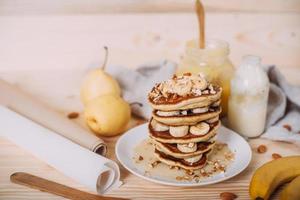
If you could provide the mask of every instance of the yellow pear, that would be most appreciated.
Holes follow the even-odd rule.
[[[87,103],[84,112],[84,116],[87,124],[97,135],[104,136],[113,136],[122,133],[126,128],[131,116],[130,105],[119,96],[110,94],[108,95],[98,96]]]
[[[112,94],[120,96],[121,94],[121,90],[119,85],[117,81],[111,76],[107,73],[105,72],[105,68],[108,56],[108,52],[107,47],[104,47],[106,52],[105,59],[104,63],[102,67],[89,72],[85,78],[82,85],[80,93],[81,99],[84,105],[86,105],[88,101],[89,101],[99,96],[108,94]]]

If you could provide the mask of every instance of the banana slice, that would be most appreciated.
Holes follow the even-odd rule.
[[[160,116],[176,116],[180,114],[180,112],[178,111],[157,111],[156,114]]]
[[[194,135],[204,135],[208,133],[210,129],[210,128],[209,124],[208,124],[204,122],[201,122],[197,124],[198,125],[192,126],[190,128],[190,133],[192,133]]]
[[[208,86],[208,84],[205,78],[200,75],[196,76],[195,77],[193,80],[194,86],[192,87],[197,88],[201,90],[205,90]]]
[[[157,120],[152,119],[151,124],[152,128],[156,131],[168,131],[169,130],[169,126],[167,126],[156,121]]]
[[[184,153],[191,153],[196,151],[197,149],[197,145],[194,143],[187,143],[183,144],[177,144],[177,146],[178,150]]]
[[[180,96],[184,96],[190,93],[190,92],[192,88],[192,82],[189,81],[184,79],[178,79],[176,83],[173,88],[174,92],[175,93],[176,93]]]
[[[192,109],[192,112],[196,114],[203,113],[207,112],[209,109],[208,107],[201,107],[203,108],[198,108]]]
[[[187,115],[187,110],[184,110],[180,112],[182,116],[183,115]]]
[[[216,116],[216,117],[206,120],[206,122],[210,124],[213,123],[217,122],[219,120],[219,116]]]
[[[210,106],[214,107],[216,107],[220,106],[221,102],[220,100],[215,102]]]
[[[182,137],[186,135],[187,135],[187,134],[189,130],[189,126],[176,126],[174,127],[170,126],[169,130],[170,134],[174,137]]]
[[[202,154],[189,158],[185,158],[184,160],[190,163],[191,164],[192,164],[198,161],[202,158]]]

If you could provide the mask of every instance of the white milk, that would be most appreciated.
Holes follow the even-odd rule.
[[[242,63],[235,73],[234,77],[231,81],[231,94],[229,98],[228,108],[229,108],[228,112],[229,124],[232,129],[244,136],[249,137],[256,137],[260,135],[264,130],[266,118],[267,108],[267,104],[269,88],[269,81],[267,76],[265,72],[262,68],[260,62],[260,58],[255,56],[245,56]]]

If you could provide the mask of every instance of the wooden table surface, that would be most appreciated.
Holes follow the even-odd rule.
[[[183,53],[185,41],[197,35],[195,15],[188,13],[148,14],[142,13],[128,14],[84,15],[73,14],[63,15],[30,15],[26,16],[12,15],[0,16],[0,77],[4,79],[17,84],[23,89],[65,114],[71,111],[82,112],[82,106],[79,100],[79,88],[83,70],[101,64],[103,55],[102,46],[107,45],[110,51],[109,64],[119,64],[133,68],[145,62],[167,58],[176,61]],[[249,54],[261,55],[264,64],[276,64],[291,83],[300,85],[300,12],[267,13],[261,12],[257,13],[241,12],[233,12],[222,13],[210,12],[207,16],[207,35],[212,38],[218,38],[228,41],[231,46],[231,59],[235,65],[239,64],[242,55]],[[278,153],[284,156],[299,154],[300,147],[290,144],[259,139],[252,139],[249,143],[253,149],[253,158],[248,168],[239,175],[224,182],[208,186],[189,188],[182,188],[159,185],[146,181],[131,174],[121,167],[121,175],[124,183],[120,188],[110,192],[107,196],[126,197],[136,199],[219,199],[219,193],[226,191],[236,193],[240,199],[248,199],[248,185],[252,174],[257,167],[270,160],[272,153]],[[63,199],[56,196],[13,184],[9,180],[9,176],[16,171],[24,171],[87,191],[83,186],[75,182],[3,138],[0,138],[0,199],[10,200],[23,199]],[[109,157],[115,160],[114,145],[118,137],[105,138],[109,148]],[[257,154],[254,149],[261,144],[267,145],[268,151],[264,154]],[[132,119],[130,128],[142,121]],[[76,122],[83,124],[81,117]]]

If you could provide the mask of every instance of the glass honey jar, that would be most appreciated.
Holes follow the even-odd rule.
[[[230,81],[234,74],[234,67],[231,62],[229,58],[229,46],[227,42],[219,40],[210,40],[206,41],[205,49],[200,49],[197,40],[192,40],[187,42],[186,46],[185,53],[178,67],[177,74],[180,75],[187,72],[194,74],[202,73],[211,83],[220,85],[223,89],[222,96],[222,104],[221,102],[223,116],[227,114],[228,106],[228,100],[230,93]]]

